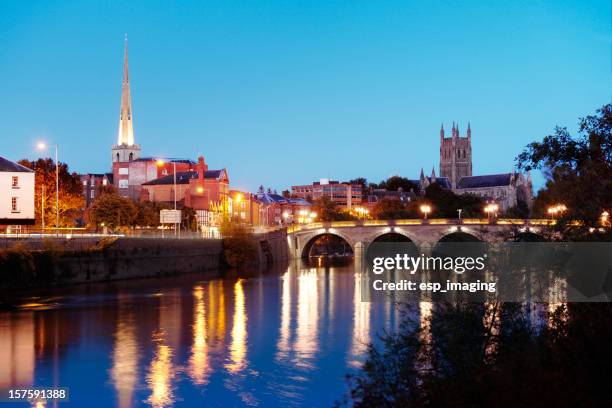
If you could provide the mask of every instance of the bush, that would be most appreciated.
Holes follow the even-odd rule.
[[[223,245],[225,262],[231,267],[240,267],[257,260],[258,250],[257,242],[249,229],[241,223],[233,222],[228,219],[223,221],[220,230],[223,237]]]

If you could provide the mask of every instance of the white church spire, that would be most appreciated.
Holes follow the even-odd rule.
[[[131,101],[130,88],[128,70],[128,46],[127,33],[125,39],[124,64],[123,75],[121,101],[120,116],[118,138],[118,145],[123,145],[130,146],[134,145],[134,136],[132,118],[133,120]]]

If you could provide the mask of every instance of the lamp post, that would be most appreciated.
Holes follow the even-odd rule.
[[[424,217],[423,220],[426,221],[429,213],[431,212],[431,206],[427,204],[424,204],[420,206],[420,210],[423,214]]]
[[[177,194],[176,189],[177,185],[176,180],[176,163],[175,161],[171,161],[171,162],[173,166],[173,187],[174,205],[175,215],[176,217],[177,203]],[[161,167],[166,163],[164,159],[158,159],[156,163],[158,165],[157,166]],[[177,236],[177,224],[175,221],[175,236]]]
[[[549,207],[548,207],[547,211],[551,218],[552,221],[558,213],[562,215],[567,209],[567,207],[563,204],[556,204],[556,205]]]
[[[497,212],[499,208],[498,204],[492,203],[491,204],[487,204],[484,209],[485,213],[487,213],[488,220],[491,221],[491,214],[492,216],[492,213],[495,218],[497,216]]]
[[[56,230],[56,234],[57,236],[59,225],[59,174],[58,151],[58,144],[54,144],[55,150],[55,156],[56,178],[56,226],[55,224]],[[41,150],[47,149],[47,144],[40,142],[37,147]]]

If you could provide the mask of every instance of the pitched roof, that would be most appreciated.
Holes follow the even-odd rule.
[[[442,188],[449,189],[453,188],[451,186],[450,180],[446,177],[436,177],[435,179],[435,183],[439,184]],[[433,182],[431,177],[428,177],[430,183]]]
[[[33,172],[33,170],[26,167],[17,163],[10,161],[2,157],[0,157],[0,171],[7,172]]]
[[[459,181],[457,188],[461,189],[474,188],[481,188],[501,186],[506,186],[510,185],[512,177],[512,173],[506,173],[502,174],[497,174],[477,176],[462,177]]]
[[[198,178],[198,171],[188,171],[186,172],[176,172],[176,184],[189,184],[189,180]],[[174,175],[170,174],[148,182],[143,183],[142,185],[165,185],[174,184]],[[220,179],[224,174],[224,170],[206,170],[205,173],[205,179]]]

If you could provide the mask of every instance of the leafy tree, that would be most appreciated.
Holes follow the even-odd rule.
[[[196,210],[190,207],[183,207],[181,214],[182,220],[181,225],[185,230],[190,231],[197,231],[197,219]]]
[[[349,213],[341,210],[336,203],[332,201],[329,197],[323,197],[313,202],[313,211],[317,213],[317,219],[320,221],[337,221],[352,220],[357,219]]]
[[[147,201],[142,201],[135,203],[137,211],[136,217],[134,221],[134,225],[145,227],[155,227],[159,226],[160,222],[159,215],[160,217],[160,210],[170,208],[167,204],[163,203],[159,203]]]
[[[372,213],[373,218],[378,219],[395,219],[416,218],[417,216],[413,209],[403,204],[400,200],[388,199],[384,199],[377,201],[374,207]]]
[[[408,179],[403,177],[397,176],[392,176],[385,180],[381,181],[378,185],[374,184],[372,186],[379,189],[385,189],[391,191],[397,191],[401,188],[404,191],[409,192],[412,188],[416,191],[418,187],[412,182]]]
[[[458,216],[457,210],[462,209],[462,217],[477,217],[482,216],[483,209],[485,204],[483,199],[477,196],[467,194],[465,195],[458,195],[449,190],[442,188],[438,183],[433,183],[426,188],[425,197],[432,205],[436,217],[447,218],[454,218]]]
[[[612,306],[608,303],[571,303],[559,307],[545,320],[548,324],[542,327],[534,327],[528,311],[519,303],[449,303],[437,302],[433,310],[432,316],[419,320],[419,314],[412,304],[400,305],[404,317],[398,331],[383,335],[379,346],[370,345],[366,361],[361,371],[350,379],[351,390],[345,401],[347,405],[358,407],[435,407],[480,406],[512,407],[519,406],[610,406],[612,399],[608,376],[601,374],[607,372],[612,361],[609,345],[612,341],[612,328],[609,322]]]
[[[608,104],[597,110],[596,115],[588,116],[579,120],[578,136],[572,137],[566,128],[556,127],[554,133],[544,137],[542,141],[530,143],[516,159],[519,168],[527,170],[542,169],[547,179],[545,186],[536,197],[534,204],[534,215],[545,216],[548,206],[563,203],[568,209],[560,223],[562,229],[568,220],[573,219],[583,220],[586,226],[596,225],[603,211],[612,211],[612,104]]]
[[[41,213],[44,212],[46,226],[56,226],[56,170],[55,163],[51,158],[43,159],[42,158],[35,161],[31,161],[24,159],[18,163],[35,171],[35,217],[39,226],[42,220]],[[70,173],[67,164],[59,162],[59,227],[75,226],[75,220],[79,217],[84,205],[82,186],[79,176],[75,173]],[[41,207],[42,188],[44,185],[44,207]]]
[[[97,197],[93,202],[89,210],[90,223],[97,226],[103,223],[111,229],[116,229],[122,227],[126,227],[135,225],[138,218],[138,207],[128,198],[122,197],[115,193],[105,192]]]
[[[221,224],[220,228],[220,232],[223,238],[224,257],[227,264],[232,267],[240,267],[256,260],[258,252],[258,245],[251,231],[244,224],[235,222],[226,217]]]

